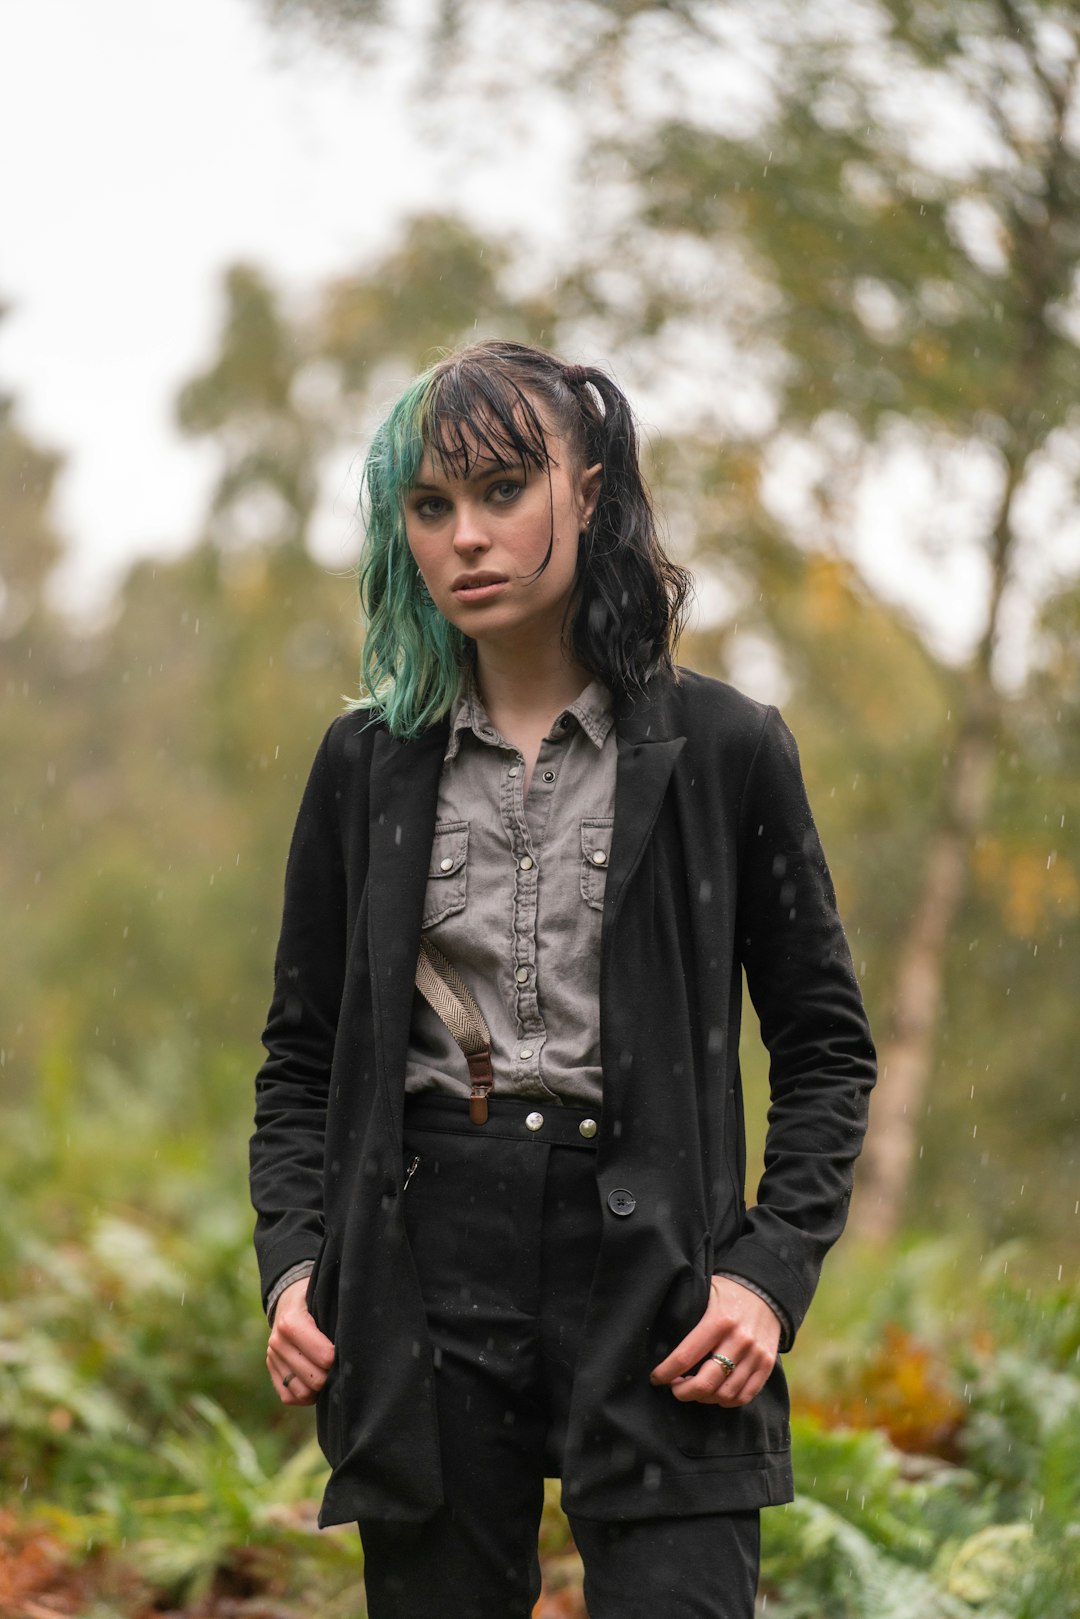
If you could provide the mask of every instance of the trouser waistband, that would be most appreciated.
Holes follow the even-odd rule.
[[[471,1123],[467,1099],[422,1093],[406,1097],[404,1120],[406,1129],[458,1134],[475,1138],[537,1141],[545,1144],[595,1149],[600,1125],[600,1111],[567,1107],[556,1103],[492,1096],[488,1102],[488,1121],[482,1125]]]

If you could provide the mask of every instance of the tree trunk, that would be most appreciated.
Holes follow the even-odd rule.
[[[946,765],[937,820],[929,836],[927,856],[911,920],[898,954],[892,1010],[880,1051],[880,1075],[871,1106],[871,1121],[858,1171],[858,1192],[852,1208],[851,1229],[855,1237],[881,1245],[893,1239],[900,1229],[917,1156],[918,1138],[933,1061],[950,937],[966,889],[974,842],[986,820],[999,726],[999,704],[991,673],[1001,605],[1009,575],[1014,539],[1011,506],[1027,463],[1027,446],[1010,458],[991,545],[991,582],[986,624],[972,665],[955,747]]]
[[[860,1164],[858,1194],[852,1208],[851,1230],[859,1237],[878,1244],[891,1240],[900,1228],[914,1166],[941,1005],[948,943],[967,883],[973,841],[986,817],[996,730],[984,703],[974,697],[943,784],[941,817],[932,834],[918,899],[898,959],[892,1012],[880,1055],[880,1077],[872,1102],[871,1123]]]

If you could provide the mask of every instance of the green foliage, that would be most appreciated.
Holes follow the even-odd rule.
[[[243,1131],[238,1097],[178,1139],[179,1085],[163,1057],[133,1085],[120,1072],[74,1088],[63,1135],[44,1145],[37,1129],[12,1129],[0,1145],[0,1173],[12,1191],[0,1228],[0,1434],[5,1492],[67,1545],[71,1559],[132,1569],[142,1600],[184,1607],[231,1592],[272,1593],[282,1614],[355,1613],[361,1550],[352,1532],[315,1533],[314,1510],[326,1475],[305,1414],[287,1413],[275,1401],[262,1365],[266,1328],[259,1313],[237,1142]],[[794,1431],[798,1500],[764,1517],[763,1591],[780,1619],[922,1619],[929,1613],[948,1619],[1076,1619],[1080,1546],[1075,1528],[1080,1494],[1080,1295],[1074,1285],[1036,1293],[1024,1281],[1024,1254],[999,1252],[980,1267],[954,1245],[915,1245],[866,1267],[854,1251],[835,1264],[788,1366],[797,1409]],[[865,1368],[888,1342],[894,1355],[920,1343],[956,1392],[964,1412],[953,1459],[905,1455],[876,1426],[884,1416],[869,1394],[858,1427],[830,1428],[817,1416],[798,1415],[844,1390],[855,1413]],[[573,1594],[581,1575],[553,1486],[548,1493],[541,1539],[550,1590]],[[213,1141],[223,1131],[234,1145],[223,1154]]]
[[[1077,1331],[1080,1296],[1075,1286],[1040,1295],[1003,1275],[1008,1256],[998,1254],[981,1268],[956,1244],[923,1244],[893,1256],[890,1266],[866,1265],[853,1253],[830,1274],[790,1364],[796,1408],[828,1409],[821,1393],[842,1394],[849,1413],[863,1397],[859,1428],[826,1428],[818,1418],[797,1418],[794,1425],[797,1501],[764,1519],[763,1583],[771,1594],[767,1610],[788,1619],[870,1619],[980,1614],[998,1619],[1072,1619],[1080,1610],[1078,1511],[1080,1504]],[[910,1333],[937,1359],[940,1377],[950,1380],[965,1409],[952,1460],[904,1455],[877,1428],[884,1415],[862,1373],[892,1329],[893,1353],[909,1354]],[[957,1276],[968,1282],[958,1294]]]
[[[277,1404],[264,1371],[266,1325],[259,1311],[241,1159],[246,1108],[236,1092],[212,1114],[194,1115],[183,1093],[191,1084],[162,1054],[137,1080],[116,1071],[84,1077],[64,1104],[64,1131],[41,1131],[34,1116],[17,1113],[0,1152],[0,1167],[10,1194],[0,1213],[0,1423],[4,1494],[63,1537],[73,1557],[106,1554],[135,1570],[143,1588],[169,1603],[194,1601],[225,1582],[281,1591],[303,1603],[355,1591],[361,1567],[358,1537],[317,1533],[313,1514],[327,1474],[307,1420],[301,1430]]]

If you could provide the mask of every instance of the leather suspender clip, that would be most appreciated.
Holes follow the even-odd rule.
[[[493,1085],[494,1076],[489,1050],[484,1050],[467,1057],[471,1083],[469,1106],[469,1115],[472,1123],[481,1125],[488,1121],[488,1097]]]

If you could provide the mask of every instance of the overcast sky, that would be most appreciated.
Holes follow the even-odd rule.
[[[21,417],[35,434],[70,456],[60,491],[60,518],[75,552],[65,594],[101,596],[135,552],[179,547],[195,533],[212,468],[212,451],[179,439],[170,420],[176,389],[214,351],[223,267],[238,259],[251,260],[298,293],[386,246],[404,213],[465,198],[481,216],[501,167],[496,149],[482,172],[463,172],[426,147],[421,121],[405,89],[417,67],[400,50],[371,75],[264,27],[254,0],[0,0],[0,299],[11,307],[0,327],[0,389],[17,394]],[[561,148],[557,140],[540,144],[498,200],[504,217],[555,209]]]
[[[176,389],[215,352],[223,268],[246,258],[298,295],[388,246],[403,216],[419,207],[465,205],[482,226],[527,229],[540,244],[566,229],[565,193],[571,153],[569,119],[526,126],[526,140],[515,145],[484,108],[455,122],[455,141],[431,142],[411,88],[419,65],[401,46],[373,74],[265,26],[255,0],[0,0],[0,297],[12,310],[0,326],[0,389],[17,395],[21,417],[34,435],[69,457],[59,492],[59,516],[73,554],[62,580],[67,601],[100,602],[134,554],[178,548],[195,535],[213,470],[212,448],[183,441],[171,426]],[[975,546],[958,545],[987,481],[976,457],[954,510],[944,512],[937,556],[910,547],[934,489],[909,459],[871,491],[856,517],[853,549],[868,577],[919,616],[941,649],[962,652],[979,621],[984,577]],[[343,454],[338,498],[319,526],[323,554],[348,561],[355,476]],[[1056,530],[1032,561],[1032,580],[1077,547],[1075,528],[1064,538]],[[1025,614],[1022,601],[1014,615],[1019,647]]]

